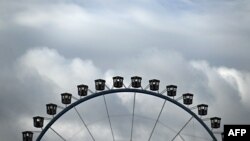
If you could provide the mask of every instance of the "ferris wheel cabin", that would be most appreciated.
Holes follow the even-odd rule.
[[[36,116],[37,117],[33,117],[33,119],[34,127],[38,128],[42,128],[43,126],[44,121],[44,117]]]
[[[95,87],[97,91],[101,91],[105,89],[105,83],[106,81],[102,79],[98,79],[96,80],[95,81]]]
[[[57,105],[55,104],[49,103],[51,104],[46,104],[46,110],[48,115],[55,115],[57,112]]]
[[[167,95],[172,97],[176,96],[177,88],[177,86],[175,85],[169,85],[167,86],[166,87],[167,91]]]
[[[66,104],[71,104],[71,102],[72,94],[68,93],[62,93],[61,95],[61,99],[62,103],[68,105]]]
[[[208,107],[208,105],[204,104],[199,104],[201,105],[197,105],[198,109],[198,115],[205,116],[203,115],[207,115]]]
[[[33,132],[29,131],[24,131],[23,133],[22,131],[23,137],[23,141],[32,141],[33,139]]]
[[[114,77],[113,78],[113,85],[115,88],[119,88],[123,87],[123,80],[124,78],[120,76],[116,76]]]
[[[141,86],[141,82],[142,78],[138,76],[133,76],[135,77],[131,77],[131,83],[133,88],[140,88]]]
[[[78,85],[77,87],[78,91],[78,95],[81,96],[87,96],[88,88],[88,86],[86,85],[81,84],[83,85]]]
[[[154,79],[150,80],[149,79],[150,90],[154,91],[158,91],[159,89],[160,80]]]
[[[217,129],[215,128],[220,128],[221,118],[217,117],[212,117],[211,119],[210,117],[211,123],[211,127]]]
[[[183,103],[186,105],[191,105],[193,102],[193,94],[189,93],[185,93],[187,94],[183,94]]]

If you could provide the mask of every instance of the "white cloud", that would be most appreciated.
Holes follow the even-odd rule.
[[[57,39],[59,37],[73,40],[79,36],[83,38],[90,39],[95,38],[100,40],[105,39],[107,34],[111,36],[113,40],[116,38],[123,40],[124,35],[129,36],[143,35],[147,32],[152,32],[156,34],[159,32],[166,34],[172,34],[180,36],[195,36],[199,38],[201,34],[205,39],[211,36],[201,33],[210,32],[215,26],[211,24],[212,16],[207,14],[195,13],[191,11],[186,11],[186,13],[174,14],[165,9],[158,3],[150,1],[149,4],[151,3],[162,10],[152,9],[148,9],[140,5],[130,6],[132,5],[125,5],[126,9],[121,10],[115,9],[108,9],[103,8],[96,10],[92,10],[73,3],[69,4],[52,4],[45,6],[39,6],[37,5],[30,7],[14,16],[14,20],[17,24],[29,27],[46,29],[54,35]],[[123,37],[117,37],[117,34],[122,34]],[[70,33],[74,38],[68,36]]]
[[[26,10],[28,11],[21,12],[17,14],[15,19],[14,20],[21,25],[39,28],[40,27],[48,27],[48,28],[52,26],[61,29],[65,29],[69,28],[74,29],[78,29],[83,26],[83,22],[85,25],[89,22],[91,21],[91,15],[87,13],[84,9],[77,5],[73,4],[65,5],[67,4],[61,4],[55,5],[51,4],[53,5],[48,5],[48,7],[41,7],[37,6],[33,7],[28,7],[30,8]]]
[[[133,52],[138,52],[143,49],[156,46],[162,48],[174,49],[193,59],[201,58],[208,60],[213,64],[218,63],[232,67],[239,66],[232,61],[242,62],[240,60],[250,57],[246,52],[249,52],[247,47],[248,43],[249,25],[248,10],[247,6],[239,10],[237,8],[243,5],[241,2],[232,2],[238,4],[234,5],[223,1],[217,2],[202,2],[194,1],[195,5],[191,6],[180,1],[176,2],[170,1],[171,2],[151,1],[146,2],[138,1],[133,5],[125,2],[113,4],[109,4],[98,1],[92,3],[87,6],[76,3],[59,3],[36,5],[29,5],[22,10],[13,15],[13,22],[19,26],[27,28],[30,31],[37,31],[39,38],[43,38],[48,44],[52,43],[57,48],[62,48],[74,51],[91,52],[112,52],[116,51]],[[236,60],[232,59],[234,55],[239,55]],[[226,3],[226,7],[221,4]],[[221,61],[215,61],[216,58]],[[183,11],[180,7],[184,7]],[[215,57],[210,57],[212,55]]]
[[[99,77],[101,73],[99,69],[93,64],[91,60],[82,60],[78,58],[68,59],[65,58],[59,54],[56,50],[43,47],[44,48],[33,49],[29,50],[24,56],[23,55],[19,62],[19,66],[21,69],[22,73],[20,74],[24,78],[28,76],[33,76],[38,77],[47,82],[51,83],[56,86],[55,91],[56,92],[68,91],[69,92],[75,92],[76,86],[76,85],[84,83],[93,83],[93,79]]]
[[[249,106],[247,102],[249,98],[247,95],[249,80],[249,74],[241,72],[237,70],[224,67],[215,67],[204,61],[187,61],[182,55],[177,52],[166,52],[154,49],[144,51],[139,55],[134,58],[131,58],[126,61],[127,62],[103,72],[89,60],[82,60],[78,58],[69,59],[64,57],[55,50],[44,47],[42,48],[35,48],[28,51],[19,59],[20,75],[22,79],[29,77],[39,78],[46,83],[52,83],[55,90],[54,92],[61,92],[65,90],[75,91],[75,86],[82,82],[87,82],[86,84],[92,85],[94,79],[100,77],[106,79],[108,85],[112,85],[112,75],[120,75],[124,76],[126,85],[130,84],[130,77],[134,75],[140,75],[143,79],[143,86],[147,85],[149,79],[156,78],[161,80],[161,89],[164,89],[165,86],[169,84],[178,84],[178,95],[177,97],[186,92],[195,93],[194,104],[205,103],[209,104],[209,116],[221,116],[227,122],[234,122],[234,119],[241,117],[243,123],[249,120],[239,115],[231,112],[240,108],[242,109],[236,112],[243,113]],[[151,118],[156,118],[161,101],[144,96],[138,96],[136,113]],[[108,104],[113,115],[119,114],[118,115],[125,111],[131,111],[131,104],[132,96],[127,96],[119,95],[118,98],[107,98],[111,103]],[[180,122],[173,122],[173,125],[177,125],[181,124],[183,117],[183,113],[179,113],[179,110],[169,109],[170,105],[168,105],[165,112],[169,112],[176,117],[170,117],[166,122],[164,117],[162,120],[166,123],[170,118]],[[93,124],[91,128],[95,133],[105,129],[104,127]],[[146,128],[153,126],[150,124],[143,125],[144,121],[137,125]],[[101,107],[95,106],[96,111],[102,111],[103,107],[101,106],[103,103],[98,102]],[[123,129],[116,129],[116,133],[123,132],[119,130],[124,130],[125,125]],[[92,109],[85,110],[81,108],[85,113]],[[237,97],[241,97],[241,101],[237,101]],[[113,123],[119,128],[123,126]],[[116,111],[118,107],[124,110]],[[91,121],[91,117],[85,117],[90,121]],[[232,102],[236,102],[232,108]],[[81,131],[77,127],[75,131]],[[136,134],[140,134],[142,132],[136,132]],[[62,133],[66,132],[63,128]],[[78,135],[82,137],[87,135]],[[100,115],[102,112],[98,112]],[[104,134],[108,135],[108,132]]]
[[[149,10],[142,6],[137,5],[135,6],[131,6],[127,5],[127,9],[119,11],[113,12],[118,9],[114,9],[108,10],[104,9],[93,11],[89,9],[85,8],[73,3],[69,4],[53,4],[45,6],[39,6],[29,7],[25,10],[15,15],[14,20],[18,24],[30,27],[40,28],[44,27],[58,31],[62,30],[66,32],[71,31],[84,31],[90,33],[89,30],[90,29],[94,31],[99,30],[105,30],[105,28],[122,28],[124,29],[133,27],[161,31],[169,32],[177,34],[192,34],[195,30],[192,29],[204,30],[209,31],[210,28],[212,28],[208,22],[211,18],[207,15],[204,15],[196,13],[193,13],[189,11],[185,14],[176,15],[172,13],[168,13],[158,4],[151,2],[161,9],[160,11],[153,9]],[[163,14],[159,15],[159,12],[164,12]],[[175,16],[180,16],[176,19]]]
[[[250,107],[249,103],[250,97],[249,93],[250,91],[249,84],[250,86],[250,76],[249,72],[242,72],[238,70],[230,68],[229,68],[222,67],[217,69],[218,73],[223,77],[226,82],[230,84],[230,86],[234,89],[240,94],[241,100],[247,107]]]
[[[156,79],[169,78],[166,80],[162,79],[161,84],[162,84],[161,88],[170,83],[177,84],[185,87],[181,88],[180,92],[184,92],[184,89],[191,90],[204,93],[204,90],[196,89],[199,87],[203,88],[207,87],[205,91],[211,96],[211,100],[218,97],[217,93],[222,92],[226,92],[232,90],[236,90],[235,96],[241,97],[242,102],[247,106],[247,102],[249,98],[247,92],[249,91],[248,86],[250,82],[249,73],[245,72],[245,73],[239,71],[235,69],[231,69],[224,67],[212,67],[205,61],[186,61],[179,53],[173,52],[164,53],[157,50],[148,50],[144,52],[137,58],[132,58],[122,65],[117,68],[115,68],[102,72],[99,68],[95,66],[91,60],[82,60],[78,58],[67,59],[61,55],[56,50],[43,47],[45,48],[30,49],[19,61],[23,77],[30,75],[37,75],[42,78],[45,82],[47,81],[54,84],[61,90],[68,90],[72,91],[72,87],[74,87],[78,84],[86,82],[87,83],[93,84],[93,80],[97,78],[103,78],[107,79],[107,84],[112,85],[112,76],[115,74],[124,74],[125,78],[129,78],[128,80],[124,79],[128,84],[131,76],[139,74],[143,77],[144,85],[147,85],[147,79],[158,78]],[[194,84],[188,82],[193,80]],[[203,95],[205,97],[209,96]]]
[[[214,67],[210,66],[207,62],[203,61],[198,61],[190,63],[197,69],[200,70],[206,75],[208,79],[208,83],[207,84],[209,88],[215,92],[215,95],[219,94],[220,95],[224,95],[223,98],[234,96],[236,98],[238,97],[242,103],[243,104],[248,108],[250,106],[248,101],[250,100],[250,96],[248,95],[249,89],[248,85],[250,85],[250,76],[249,72],[243,72],[239,70],[231,68],[223,67],[224,66],[218,67]],[[225,103],[222,101],[220,101],[220,103]],[[216,96],[218,98],[217,99],[221,96]]]

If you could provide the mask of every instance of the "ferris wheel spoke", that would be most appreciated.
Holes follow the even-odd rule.
[[[161,124],[164,128],[165,127],[172,131],[177,133],[178,132],[173,129],[169,127],[164,123],[160,121],[158,121],[160,125]],[[186,141],[185,140],[181,134],[177,135],[180,137],[182,141]]]
[[[176,138],[182,131],[189,123],[193,118],[193,115],[184,125],[179,131],[178,133],[177,131],[177,133],[171,141],[174,141]]]
[[[179,137],[180,137],[182,141],[186,141],[185,140],[179,133]]]
[[[94,137],[90,131],[87,125],[84,121],[83,118],[78,111],[76,107],[74,107],[75,110],[80,119],[86,128],[91,137],[93,141],[95,141]]]
[[[134,115],[135,105],[136,97],[136,93],[134,93],[133,103],[133,107],[132,120],[131,132],[130,137],[130,141],[132,141],[133,133],[134,123],[134,119],[135,113]]]
[[[66,141],[66,139],[55,130],[51,127],[49,128],[56,134],[64,141]]]
[[[165,100],[159,113],[156,121],[150,135],[148,141],[150,141],[155,129],[160,117],[164,107],[166,103],[166,100]]]
[[[107,114],[110,127],[113,140],[114,141],[115,141],[114,135],[111,122],[109,113],[106,100],[105,96],[103,95],[105,105]]]

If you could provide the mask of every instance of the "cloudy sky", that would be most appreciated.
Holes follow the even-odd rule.
[[[178,95],[188,92],[195,94],[194,104],[205,103],[209,105],[209,116],[218,116],[223,118],[223,124],[249,124],[250,112],[250,87],[250,67],[249,62],[250,54],[250,2],[246,0],[137,0],[45,0],[41,1],[35,0],[0,0],[0,126],[0,136],[2,141],[10,141],[21,140],[21,132],[25,130],[39,130],[32,127],[32,117],[38,115],[46,116],[45,109],[45,104],[52,102],[60,104],[60,93],[65,92],[76,94],[76,84],[87,84],[93,89],[95,79],[99,78],[106,79],[108,85],[112,84],[112,76],[119,75],[123,76],[127,85],[130,83],[130,77],[136,75],[142,76],[144,87],[151,78],[161,79],[161,89],[170,84],[178,84]],[[143,96],[138,96],[136,112],[138,113],[134,136],[138,140],[146,140],[148,136],[162,104],[161,100]],[[131,108],[133,96],[117,96],[107,97],[111,115],[128,115],[118,118],[112,117],[117,140],[128,140]],[[111,140],[102,98],[100,98],[78,107],[85,116],[86,121],[99,140]],[[169,127],[160,124],[156,134],[151,140],[164,140],[168,134],[174,135],[174,130],[178,131],[188,118],[178,119],[185,113],[169,103],[163,113],[167,117],[160,120],[164,123],[174,123]],[[89,136],[79,124],[79,120],[73,111],[66,116],[53,127],[63,134],[69,132],[65,137],[69,140],[89,139]],[[61,140],[52,133],[47,133],[48,140]],[[88,110],[94,106],[96,110]],[[122,122],[120,120],[127,124],[117,124]],[[192,136],[183,134],[188,138]],[[99,132],[104,132],[100,136]]]

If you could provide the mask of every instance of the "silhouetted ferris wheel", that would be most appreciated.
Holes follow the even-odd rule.
[[[39,131],[26,131],[22,132],[23,141],[31,141],[36,137],[36,141],[47,140],[55,140],[45,136],[47,134],[57,136],[57,139],[65,141],[90,140],[96,141],[101,140],[109,135],[110,140],[114,141],[131,140],[129,141],[143,140],[154,141],[158,136],[163,140],[175,141],[179,140],[181,141],[194,140],[195,137],[199,140],[210,140],[217,141],[215,134],[221,134],[221,138],[223,141],[223,132],[213,130],[220,128],[221,122],[221,118],[217,117],[204,118],[208,112],[208,105],[204,104],[200,104],[190,107],[193,103],[193,99],[194,95],[190,93],[186,93],[177,98],[173,98],[177,95],[177,85],[167,85],[163,91],[159,91],[160,80],[155,79],[149,80],[149,84],[143,88],[142,85],[142,78],[138,76],[131,77],[131,82],[129,86],[125,86],[123,77],[115,76],[113,79],[113,85],[110,87],[106,85],[106,81],[102,79],[95,80],[95,91],[90,90],[88,86],[82,84],[77,86],[79,98],[76,97],[70,93],[61,93],[61,102],[66,106],[64,107],[57,104],[50,103],[46,105],[47,114],[52,117],[34,116],[33,121],[34,127],[43,129]],[[114,102],[115,100],[107,98],[114,96],[130,96],[129,101],[130,111],[126,110],[125,114],[112,114],[112,108],[119,112],[119,102],[114,109],[114,106],[109,106],[109,102]],[[187,118],[180,124],[174,122],[168,123],[162,120],[168,120],[172,118],[171,122],[179,119],[183,114],[176,116],[172,116],[172,114],[166,114],[165,109],[172,109],[171,106],[185,113]],[[65,118],[67,122],[62,122],[58,121],[70,112],[76,115],[80,123],[73,124],[81,127],[73,130],[70,125],[64,125],[70,121],[77,121]],[[146,103],[146,107],[142,109],[147,112],[154,111],[152,112],[159,111],[154,118],[138,114],[136,109],[141,97],[141,103]],[[103,102],[103,110],[95,112],[95,116],[87,117],[97,108],[95,99]],[[151,110],[150,106],[151,103],[147,104],[147,99],[154,99],[159,106],[159,109]],[[195,135],[188,134],[192,129],[188,128],[191,122],[198,124],[200,128],[198,131],[192,131]],[[203,138],[199,131],[204,130],[208,136],[208,138]],[[206,121],[210,121],[211,129],[207,126]],[[79,138],[73,138],[82,132]],[[71,131],[72,132],[70,136],[65,135]],[[59,127],[55,127],[57,122],[59,122]],[[114,128],[119,129],[119,133],[117,129],[117,135]],[[119,134],[126,134],[126,137],[123,136]],[[100,128],[99,123],[104,126]],[[92,106],[84,105],[84,103],[91,105]],[[170,106],[165,106],[167,102]],[[86,107],[91,110],[86,111]],[[197,114],[193,110],[197,109]],[[185,129],[187,133],[182,133]],[[122,119],[115,122],[118,118]],[[100,120],[91,120],[95,118]],[[71,99],[75,100],[73,103]],[[103,121],[104,117],[106,122]],[[58,110],[62,110],[59,113]],[[64,131],[63,128],[67,128]],[[47,122],[46,125],[43,123]]]

